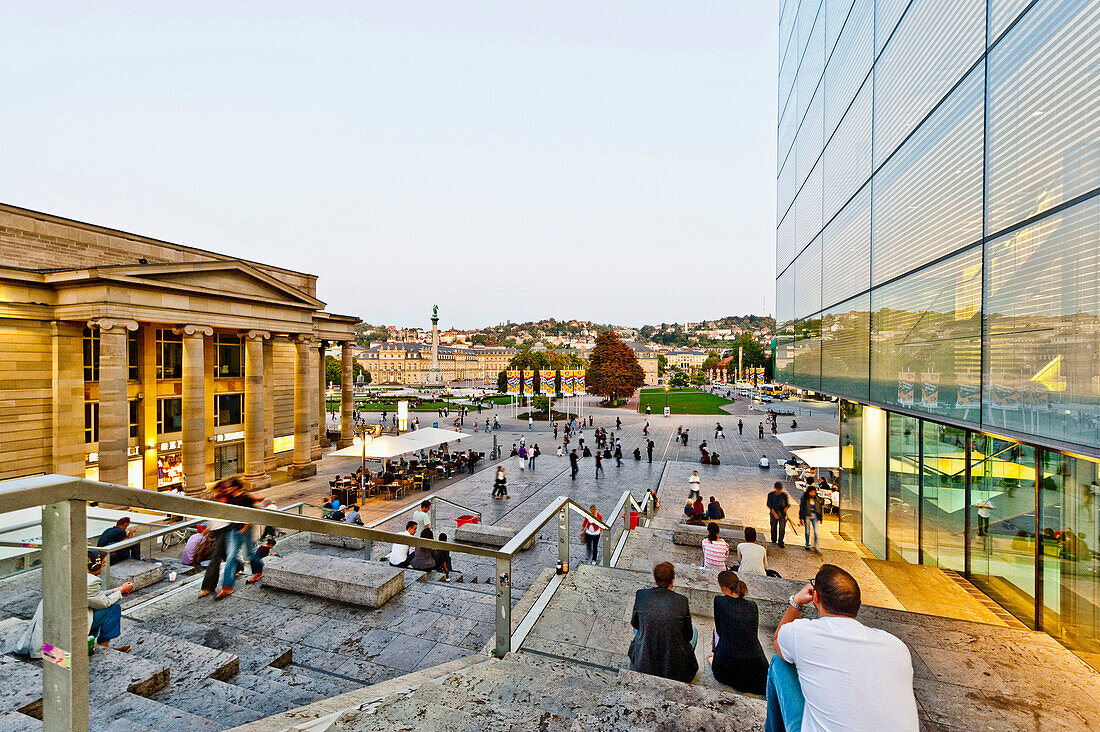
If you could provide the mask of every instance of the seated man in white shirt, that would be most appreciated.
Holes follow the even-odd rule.
[[[397,543],[393,543],[388,559],[389,563],[393,566],[398,567],[408,567],[411,562],[415,548],[408,545]],[[417,521],[408,521],[405,530],[408,535],[415,536],[417,532]]]
[[[861,604],[858,584],[850,574],[835,565],[823,564],[813,581],[792,597],[772,640],[776,651],[768,672],[766,732],[797,730],[804,732],[831,732],[837,730],[891,730],[899,732],[915,732],[919,729],[911,655],[903,642],[885,631],[867,627],[855,619]],[[813,602],[821,617],[813,620],[801,619],[803,605]]]
[[[770,462],[766,455],[762,455],[762,456],[758,464],[759,468],[764,469],[770,469]]]

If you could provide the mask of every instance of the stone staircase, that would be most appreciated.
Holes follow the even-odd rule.
[[[431,729],[438,732],[513,730],[573,730],[587,728],[610,731],[673,729],[718,730],[757,730],[762,727],[766,709],[764,699],[647,676],[627,670],[617,671],[521,651],[499,659],[478,655],[432,675],[420,672],[362,689],[282,715],[244,725],[234,732],[278,732],[302,728],[309,723],[311,732]]]

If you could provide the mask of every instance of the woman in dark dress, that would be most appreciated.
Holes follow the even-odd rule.
[[[739,691],[765,695],[768,669],[768,662],[758,639],[758,609],[756,604],[745,597],[747,587],[734,572],[727,570],[719,573],[718,579],[722,594],[714,599],[714,611],[716,641],[712,662],[712,671],[716,680]]]

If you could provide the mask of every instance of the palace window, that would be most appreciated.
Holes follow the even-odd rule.
[[[243,407],[244,395],[240,393],[230,393],[228,394],[216,394],[214,402],[215,426],[220,427],[243,424]]]
[[[217,370],[216,375],[220,377],[240,377],[244,375],[243,358],[243,344],[241,336],[222,334],[215,334],[215,340],[217,363]]]
[[[83,359],[84,381],[87,382],[98,381],[99,377],[99,365],[100,343],[98,329],[94,329],[90,327],[85,327],[83,331]]]
[[[89,444],[98,442],[98,434],[99,402],[85,402],[84,408],[85,420],[85,443]]]
[[[156,333],[157,379],[175,379],[182,378],[183,348],[182,334],[173,333],[170,329],[158,329]]]
[[[158,399],[157,406],[157,419],[158,435],[172,433],[181,431],[182,427],[182,398],[176,397],[172,398],[164,398]]]

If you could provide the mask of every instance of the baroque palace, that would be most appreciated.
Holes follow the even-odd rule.
[[[68,474],[159,491],[181,487],[193,494],[219,478],[242,472],[257,488],[270,484],[269,472],[285,466],[293,477],[313,474],[323,446],[329,444],[324,429],[324,351],[331,343],[342,346],[343,387],[350,392],[355,318],[327,313],[316,295],[316,276],[6,205],[0,204],[0,473],[0,479],[44,473]],[[351,409],[342,418],[341,442],[351,443]]]

